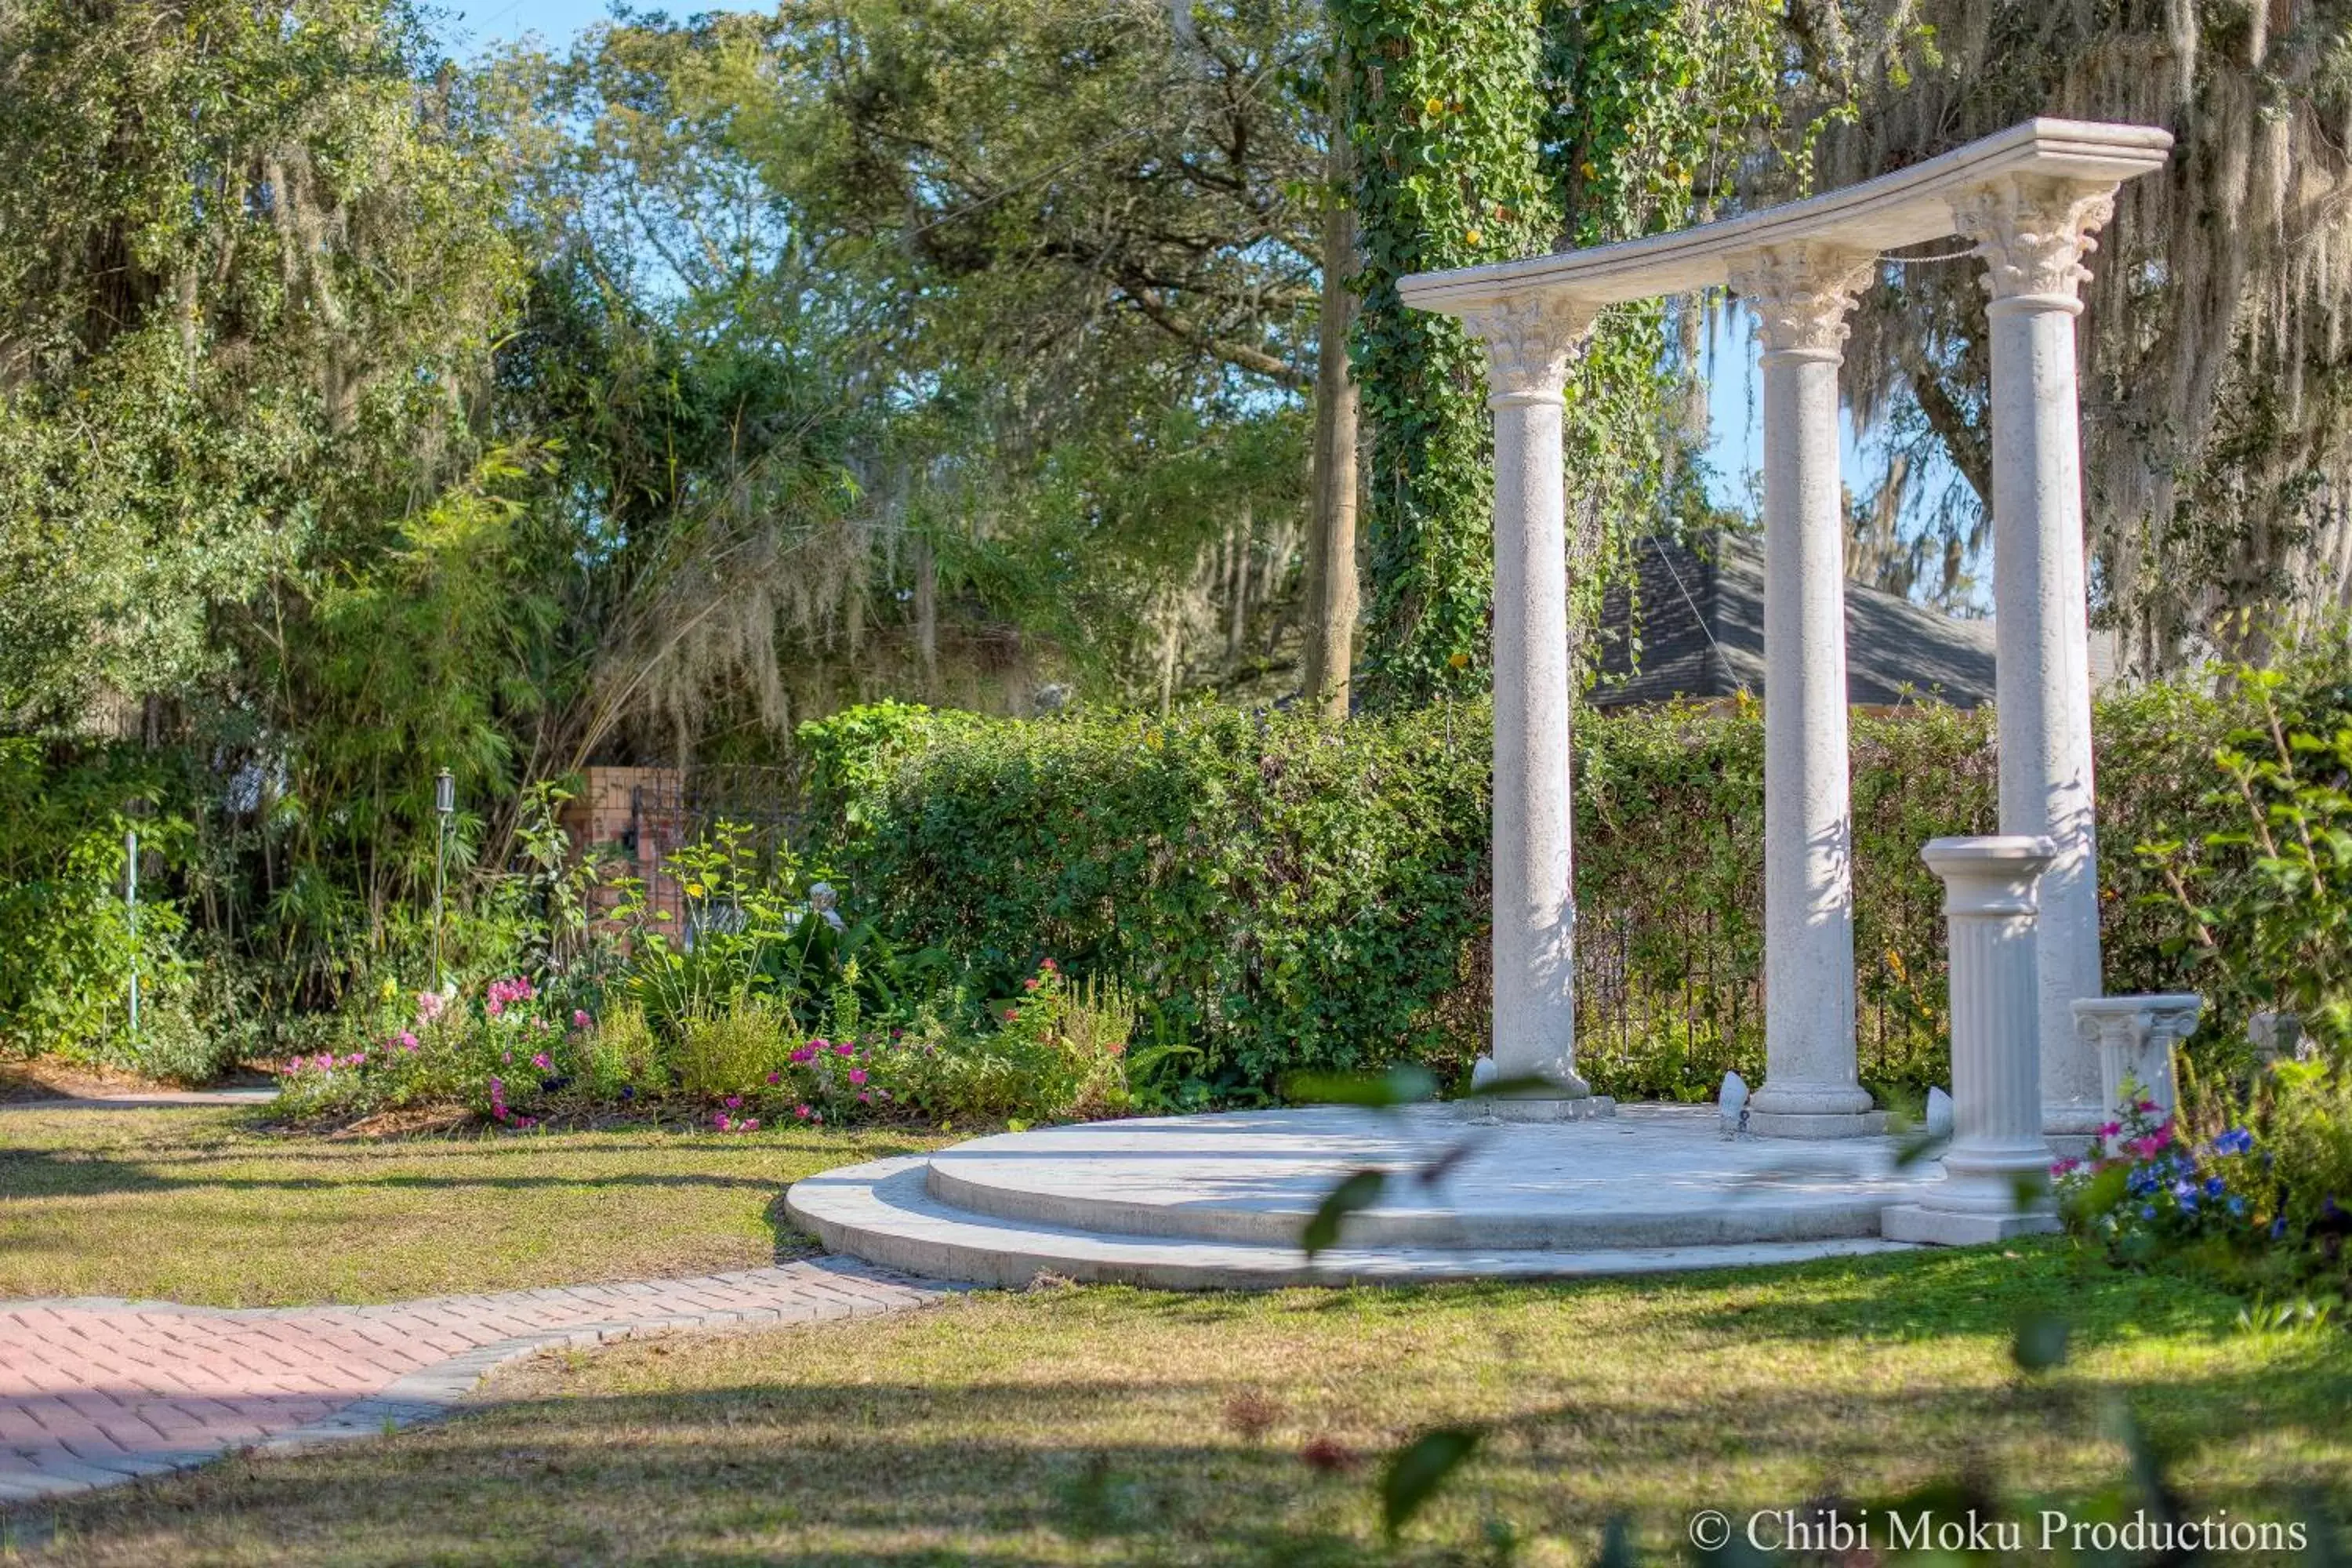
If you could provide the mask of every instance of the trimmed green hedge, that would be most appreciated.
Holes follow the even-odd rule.
[[[1307,716],[1201,709],[1165,721],[1127,714],[1000,721],[885,704],[808,724],[818,853],[898,943],[947,952],[998,994],[1050,955],[1076,973],[1118,973],[1152,1003],[1147,1034],[1173,1051],[1163,1072],[1179,1101],[1250,1098],[1293,1072],[1420,1059],[1451,1079],[1480,1050],[1485,1031],[1490,731],[1487,709],[1471,704],[1320,726]],[[1754,1078],[1762,1066],[1762,731],[1755,710],[1726,713],[1658,710],[1581,718],[1576,745],[1580,1060],[1601,1090],[1624,1096],[1703,1098],[1732,1066]],[[1996,778],[1990,715],[1930,706],[1853,721],[1858,1023],[1864,1079],[1909,1089],[1947,1079],[1939,893],[1917,853],[1929,837],[1994,830]],[[2161,947],[2177,925],[2133,849],[2142,839],[2203,829],[2210,751],[2231,719],[2221,702],[2174,688],[2109,700],[2099,713],[2103,900],[2111,990],[2164,990],[2182,974]]]

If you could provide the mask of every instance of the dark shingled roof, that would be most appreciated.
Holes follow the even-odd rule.
[[[1603,607],[1601,678],[1590,696],[1593,705],[1605,708],[1685,699],[1705,700],[1730,696],[1743,689],[1763,697],[1763,567],[1759,540],[1718,531],[1686,543],[1652,537],[1637,542],[1640,652],[1637,665],[1630,654],[1626,632],[1633,595],[1622,586],[1610,590]],[[1994,634],[1990,620],[1960,620],[1851,580],[1845,584],[1849,700],[1859,705],[1889,705],[1932,697],[1966,709],[1991,702],[1994,690]]]

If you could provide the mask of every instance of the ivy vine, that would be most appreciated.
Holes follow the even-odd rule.
[[[1399,707],[1485,689],[1490,671],[1491,425],[1484,404],[1483,353],[1456,321],[1404,308],[1396,285],[1407,274],[1503,260],[1678,226],[1711,207],[1755,124],[1771,115],[1776,16],[1762,0],[1705,6],[1687,0],[1334,0],[1333,17],[1341,43],[1363,72],[1350,128],[1357,153],[1362,308],[1352,344],[1362,405],[1372,437],[1367,478],[1372,613],[1358,684],[1372,706]],[[1588,625],[1605,584],[1622,574],[1631,538],[1673,521],[1698,505],[1696,468],[1675,458],[1688,443],[1681,416],[1682,373],[1667,349],[1668,307],[1654,301],[1604,317],[1570,383],[1566,441],[1578,614]]]

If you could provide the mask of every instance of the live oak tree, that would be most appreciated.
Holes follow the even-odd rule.
[[[2279,637],[2323,621],[2352,601],[2352,352],[2345,331],[2352,294],[2352,10],[2341,0],[2123,0],[2105,5],[2014,5],[1982,0],[1831,2],[1792,6],[1789,115],[1811,157],[1785,162],[1760,191],[1789,195],[1910,163],[2038,113],[2158,124],[2177,136],[2168,167],[2125,184],[2090,265],[2083,325],[2086,518],[2100,615],[2117,628],[2127,664],[2158,673],[2214,648],[2259,658]],[[1885,416],[1909,473],[1939,450],[1966,480],[1968,505],[1881,506],[1867,542],[1883,554],[1901,533],[1948,584],[1977,544],[1990,497],[1987,325],[1977,263],[1940,246],[1864,299],[1847,356],[1848,384],[1865,415]]]
[[[207,0],[11,0],[0,8],[0,715],[12,724],[76,728],[177,694],[223,658],[212,618],[345,529],[366,530],[469,463],[474,399],[484,384],[489,338],[511,304],[517,270],[462,90],[451,79],[423,76],[424,42],[414,15],[394,0],[294,0],[260,7]]]

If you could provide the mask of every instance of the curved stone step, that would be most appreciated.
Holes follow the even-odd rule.
[[[1024,1288],[1044,1274],[1084,1283],[1116,1283],[1170,1289],[1268,1289],[1286,1286],[1594,1277],[1791,1262],[1910,1248],[1869,1237],[1745,1244],[1562,1250],[1423,1247],[1334,1249],[1309,1263],[1295,1245],[1093,1232],[976,1214],[947,1204],[929,1192],[926,1176],[930,1157],[917,1155],[868,1163],[802,1179],[789,1189],[785,1206],[792,1220],[832,1249],[908,1273],[1007,1288]]]
[[[1358,1247],[1579,1251],[1877,1237],[1885,1207],[1910,1200],[1933,1167],[1899,1168],[1892,1139],[1725,1140],[1711,1107],[1627,1106],[1609,1120],[1468,1124],[1438,1105],[1388,1114],[1329,1106],[1074,1124],[976,1139],[929,1157],[929,1195],[966,1214],[1055,1229],[1290,1247],[1328,1191],[1352,1171],[1379,1167],[1391,1175],[1380,1204],[1349,1218],[1342,1239]],[[1443,1161],[1443,1180],[1423,1184],[1415,1173]]]

